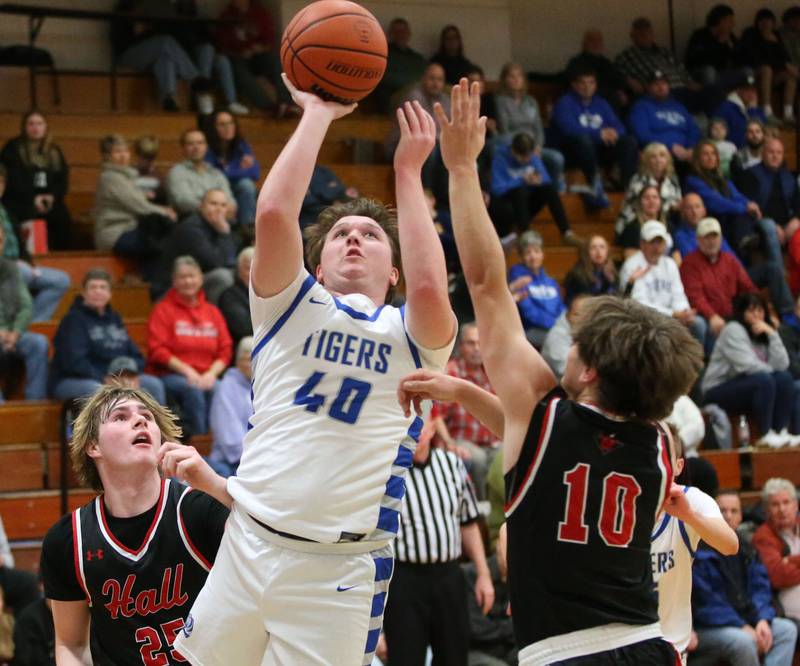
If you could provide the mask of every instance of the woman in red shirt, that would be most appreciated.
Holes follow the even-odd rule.
[[[208,433],[208,411],[217,380],[230,363],[232,354],[232,341],[222,314],[217,307],[207,302],[203,290],[203,275],[199,265],[191,256],[180,256],[174,262],[172,287],[152,311],[148,323],[148,372],[160,376],[166,389],[168,398],[179,403],[183,416],[183,424],[189,435]]]

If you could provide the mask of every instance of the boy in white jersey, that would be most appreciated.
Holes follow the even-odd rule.
[[[250,301],[256,345],[253,354],[253,414],[237,476],[227,482],[234,505],[216,564],[176,645],[195,666],[220,666],[332,664],[347,666],[370,663],[377,643],[392,566],[391,542],[397,531],[406,470],[410,465],[422,420],[407,418],[397,406],[394,392],[400,378],[417,367],[443,368],[453,345],[456,323],[449,305],[444,257],[424,196],[420,173],[437,137],[433,119],[415,102],[397,110],[401,136],[394,162],[398,218],[380,203],[364,199],[328,208],[307,232],[307,259],[313,275],[305,270],[298,217],[320,147],[331,122],[354,110],[296,90],[286,81],[304,116],[269,173],[257,201],[255,254],[251,268]],[[401,309],[388,305],[400,278],[400,254],[404,265],[406,303]]]
[[[738,552],[738,537],[724,520],[714,499],[697,488],[673,484],[673,488],[664,506],[665,511],[656,519],[656,527],[651,540],[651,552],[653,577],[659,597],[659,619],[664,637],[674,645],[685,665],[692,632],[691,598],[692,582],[692,564],[697,546],[701,539],[725,556]],[[684,465],[682,442],[675,429],[670,426],[669,431],[671,462],[676,478],[682,472]]]

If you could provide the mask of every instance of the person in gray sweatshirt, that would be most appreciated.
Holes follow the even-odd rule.
[[[751,416],[755,419],[761,437],[759,443],[772,448],[800,444],[800,437],[789,434],[788,428],[795,401],[795,387],[790,373],[788,354],[778,333],[767,318],[767,305],[759,293],[743,293],[734,298],[732,319],[723,328],[717,340],[701,385],[705,403],[715,403],[727,411]]]

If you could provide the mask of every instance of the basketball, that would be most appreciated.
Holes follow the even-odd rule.
[[[280,54],[282,67],[292,83],[300,90],[314,93],[324,100],[347,104],[361,100],[375,88],[384,74],[387,58],[387,42],[380,24],[370,12],[356,3],[345,0],[320,0],[309,5],[297,13],[286,27],[282,37]]]

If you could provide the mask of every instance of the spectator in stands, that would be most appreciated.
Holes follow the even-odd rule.
[[[758,82],[760,103],[767,119],[774,119],[771,103],[773,87],[783,86],[783,120],[788,123],[794,123],[794,102],[797,89],[797,81],[800,71],[797,66],[791,63],[788,54],[776,29],[777,20],[774,13],[767,7],[757,10],[753,25],[744,30],[739,46],[742,63],[750,67],[755,71]]]
[[[614,294],[618,293],[618,278],[616,268],[613,260],[610,256],[608,243],[604,237],[599,235],[594,235],[579,249],[579,261],[570,269],[565,278],[564,283],[567,302],[571,302],[577,295],[584,294],[595,296],[599,295]]]
[[[250,269],[255,249],[251,246],[241,250],[237,258],[236,271],[236,276],[233,284],[221,293],[219,300],[219,307],[223,315],[233,342],[237,347],[242,338],[253,334],[249,302],[249,289]]]
[[[208,146],[205,135],[201,130],[190,129],[183,132],[180,141],[185,159],[172,167],[168,173],[166,186],[168,198],[172,207],[176,210],[179,216],[185,216],[197,211],[206,192],[211,189],[220,189],[225,192],[230,205],[225,218],[233,221],[236,215],[236,206],[230,186],[224,173],[207,162],[206,157]]]
[[[440,42],[438,51],[431,57],[431,62],[441,65],[444,70],[446,83],[450,85],[456,85],[462,77],[466,77],[475,66],[472,62],[465,57],[462,37],[458,27],[452,24],[444,27],[440,34]]]
[[[474,482],[475,489],[479,497],[485,497],[488,470],[494,458],[499,452],[499,440],[491,432],[457,402],[436,403],[431,415],[437,433],[449,450],[457,452],[460,457],[466,460]],[[481,354],[478,330],[475,322],[467,322],[459,327],[457,353],[449,362],[446,369],[447,374],[470,382],[489,392],[494,392],[485,371]]]
[[[264,110],[275,109],[279,118],[294,106],[290,95],[281,79],[281,65],[275,46],[275,28],[273,18],[258,0],[230,0],[220,15],[220,20],[229,22],[217,27],[216,42],[218,51],[229,58],[237,88],[258,108]],[[258,79],[267,79],[271,90],[267,91]]]
[[[236,259],[236,247],[231,235],[230,225],[225,218],[228,208],[228,200],[224,191],[220,189],[209,189],[203,197],[199,209],[174,226],[164,243],[152,289],[153,297],[161,297],[174,281],[174,263],[177,257],[188,254],[197,262],[204,274],[203,282],[206,296],[210,303],[216,305],[222,292],[234,283],[233,267]]]
[[[659,143],[654,143],[646,146],[642,152],[638,171],[629,182],[615,228],[615,232],[620,239],[626,225],[637,220],[640,196],[644,188],[648,186],[656,187],[661,200],[662,211],[654,218],[665,220],[678,209],[681,198],[681,189],[679,181],[674,169],[672,156],[666,145]],[[639,247],[637,239],[635,247]]]
[[[714,666],[722,661],[743,666],[791,666],[797,632],[795,625],[787,619],[776,616],[766,571],[750,543],[740,537],[738,553],[724,556],[703,542],[697,550],[692,571],[692,612],[698,640],[696,650],[691,653],[690,662],[700,666]],[[741,504],[737,491],[720,491],[716,498],[724,519],[735,532],[742,522]]]
[[[537,156],[533,136],[523,132],[515,135],[509,145],[501,144],[496,147],[492,161],[491,176],[491,199],[489,208],[493,221],[501,236],[505,236],[511,232],[522,233],[528,228],[534,215],[546,205],[561,233],[563,243],[577,245],[581,242],[570,228],[558,191],[542,160]]]
[[[674,226],[672,235],[674,244],[672,254],[676,262],[680,265],[684,257],[698,248],[697,237],[696,233],[699,222],[707,216],[706,208],[700,196],[695,193],[687,193],[680,202],[680,218]],[[723,251],[733,252],[724,237],[721,240]]]
[[[648,83],[654,71],[662,71],[675,98],[693,112],[706,110],[716,94],[715,91],[701,89],[700,85],[693,81],[683,64],[678,61],[669,49],[656,44],[654,31],[651,21],[645,17],[638,17],[633,21],[630,34],[632,45],[619,54],[614,63],[618,71],[625,79],[628,88],[636,95],[644,94]]]
[[[620,272],[620,287],[623,292],[641,303],[655,309],[664,314],[675,318],[688,327],[693,336],[704,345],[707,330],[705,321],[696,317],[696,312],[690,306],[681,281],[679,270],[673,259],[665,255],[666,248],[672,246],[672,239],[666,229],[665,225],[652,219],[641,226],[640,250],[625,261]]]
[[[800,227],[800,189],[794,176],[784,164],[784,145],[780,138],[771,135],[763,141],[762,161],[743,172],[740,179],[740,189],[745,196],[758,204],[764,216],[776,223],[776,234],[781,245],[786,245],[794,234]]]
[[[793,412],[790,427],[791,432],[800,432],[800,301],[795,304],[795,311],[789,315],[784,315],[778,331],[789,358],[789,370],[795,382],[797,404]]]
[[[34,219],[43,219],[47,222],[48,248],[52,250],[64,250],[70,248],[71,220],[65,202],[68,185],[69,169],[60,147],[55,143],[48,129],[47,121],[42,113],[34,110],[22,115],[20,135],[7,141],[0,154],[0,161],[5,165],[7,172],[7,185],[3,198],[3,203],[13,217],[22,222]]]
[[[745,129],[745,137],[744,144],[738,151],[732,160],[730,175],[734,182],[739,182],[742,172],[752,167],[761,162],[765,131],[762,121],[756,118],[747,121]]]
[[[14,666],[56,666],[55,655],[55,632],[50,600],[42,597],[27,605],[15,620],[14,633],[13,637],[15,650]]]
[[[773,448],[779,448],[795,440],[787,431],[795,401],[795,386],[788,370],[789,362],[787,352],[776,330],[767,319],[767,305],[759,293],[742,293],[734,299],[732,319],[724,326],[717,340],[701,384],[705,402],[717,404],[727,411],[752,416],[757,423],[761,444]]]
[[[16,617],[28,605],[40,597],[40,592],[35,577],[31,573],[14,568],[15,563],[1,517],[0,518],[0,588],[4,591],[6,608],[11,608]]]
[[[150,203],[166,204],[165,175],[156,165],[160,144],[158,137],[154,135],[143,135],[136,139],[133,146],[133,166],[136,170],[138,175],[136,181],[137,185],[144,193]]]
[[[64,401],[88,396],[96,390],[104,380],[111,362],[118,357],[129,357],[135,361],[139,372],[143,370],[145,363],[139,348],[131,338],[120,315],[111,307],[112,281],[108,272],[101,268],[95,268],[87,271],[82,283],[82,293],[76,297],[70,309],[60,322],[53,341],[54,351],[52,362],[52,394],[56,399]],[[164,386],[156,376],[146,374],[140,377],[142,387],[161,404],[165,404]]]
[[[13,354],[22,357],[25,367],[25,399],[30,400],[42,400],[46,398],[48,369],[48,341],[46,336],[27,330],[32,319],[33,310],[32,299],[15,261],[3,257],[2,252],[5,241],[5,230],[0,226],[0,357]]]
[[[712,140],[720,157],[720,165],[724,176],[727,178],[731,177],[731,171],[730,166],[732,161],[738,150],[737,146],[727,139],[728,135],[728,129],[726,121],[721,118],[712,118],[709,123],[708,134],[708,138]]]
[[[698,223],[696,233],[698,248],[684,256],[680,269],[681,278],[690,304],[707,323],[710,335],[717,338],[733,312],[733,299],[740,294],[754,292],[756,288],[740,263],[731,253],[722,251],[721,225],[715,218],[705,218]]]
[[[212,449],[208,459],[209,465],[221,476],[228,478],[236,473],[242,453],[242,442],[248,429],[249,419],[253,413],[252,401],[250,397],[252,373],[251,358],[255,342],[251,335],[241,339],[236,347],[235,366],[227,370],[214,393],[210,407],[209,422],[213,435]]]
[[[236,222],[242,227],[252,227],[255,222],[255,208],[257,192],[257,184],[260,178],[260,166],[251,147],[241,134],[238,122],[233,114],[226,111],[217,111],[212,117],[212,126],[209,134],[210,144],[205,156],[206,161],[226,176],[236,202],[237,212]]]
[[[554,184],[559,191],[564,191],[562,186],[564,166],[564,157],[559,151],[545,146],[545,134],[539,107],[534,97],[528,94],[527,82],[524,70],[520,64],[511,62],[504,65],[500,75],[500,89],[494,97],[498,136],[506,143],[510,143],[517,134],[524,132],[534,140],[534,152],[543,162]]]
[[[789,62],[796,66],[800,66],[800,8],[796,5],[790,7],[784,11],[781,21],[782,25],[780,32],[780,37],[789,58]]]
[[[488,139],[493,139],[496,135],[498,130],[497,123],[497,112],[495,100],[495,94],[487,92],[485,74],[482,68],[476,65],[467,75],[470,85],[475,82],[479,83],[481,97],[480,101],[481,115],[487,116],[486,128],[487,144],[491,143]],[[482,153],[487,152],[486,147]],[[487,148],[491,148],[490,144]]]
[[[724,4],[717,4],[711,8],[707,14],[704,27],[696,29],[690,37],[686,52],[685,63],[693,77],[703,85],[716,84],[724,90],[733,87],[732,81],[739,75],[738,41],[733,32],[735,25],[735,16],[732,8]]]
[[[758,97],[755,84],[755,79],[751,73],[741,73],[734,89],[727,97],[713,112],[712,116],[722,118],[728,125],[728,138],[740,148],[744,147],[746,140],[746,133],[748,122],[752,120],[758,120],[764,125],[767,119],[763,109],[758,106]]]
[[[148,370],[161,377],[169,399],[177,402],[181,410],[185,427],[192,435],[208,433],[208,412],[212,395],[219,377],[229,364],[232,356],[232,343],[223,316],[215,306],[207,302],[203,290],[203,274],[199,264],[190,256],[180,256],[175,259],[173,269],[173,286],[154,307],[148,322]]]
[[[697,451],[703,442],[706,432],[704,416],[700,409],[689,396],[685,395],[678,398],[674,404],[672,412],[665,420],[676,432],[683,446],[684,459],[697,457]]]
[[[412,87],[422,78],[427,63],[424,56],[410,47],[411,35],[410,23],[405,18],[399,17],[392,20],[389,25],[387,31],[388,51],[386,68],[383,78],[374,93],[381,111],[388,113],[398,105],[392,103],[393,97]]]
[[[129,165],[131,156],[127,142],[121,135],[113,134],[105,137],[99,142],[103,162],[96,189],[94,214],[95,226],[95,247],[104,252],[112,251],[122,256],[139,260],[148,265],[152,264],[152,259],[160,248],[160,243],[178,217],[174,210],[151,202],[137,183],[138,171]],[[150,270],[144,270],[143,274],[150,278]]]
[[[713,142],[704,139],[696,146],[693,161],[693,174],[686,178],[685,187],[688,192],[695,192],[701,197],[708,213],[720,221],[725,237],[740,257],[747,258],[754,246],[758,246],[758,238],[756,230],[756,221],[762,218],[762,212],[757,203],[750,201],[738,191],[732,182],[724,177],[721,170],[719,156]]]
[[[0,201],[0,225],[4,232],[4,246],[0,256],[16,262],[19,272],[33,299],[32,322],[47,321],[51,319],[62,297],[69,287],[70,283],[69,275],[63,271],[47,267],[32,265],[25,245],[19,237],[15,220]],[[6,169],[0,162],[0,199],[2,199],[6,184]]]
[[[659,221],[667,225],[667,216],[659,192],[659,188],[654,185],[648,185],[641,190],[635,203],[633,210],[635,217],[630,221],[626,223],[621,232],[617,234],[616,243],[624,248],[624,259],[638,252],[642,225],[651,220]]]
[[[314,168],[309,186],[303,201],[300,213],[300,225],[302,229],[316,222],[318,216],[323,210],[337,202],[345,202],[359,197],[359,191],[353,186],[348,187],[343,182],[330,168],[317,164]]]
[[[753,543],[765,565],[771,585],[777,592],[778,600],[786,616],[796,622],[800,619],[800,519],[798,515],[798,504],[796,487],[789,481],[781,478],[771,478],[765,484],[762,491],[762,497],[767,519],[756,531],[753,538]]]
[[[568,307],[559,317],[544,339],[541,352],[542,356],[559,380],[562,376],[566,366],[568,352],[573,344],[572,331],[580,315],[581,306],[589,295],[584,293],[576,296],[568,303]]]
[[[602,31],[596,28],[590,28],[584,34],[582,40],[582,49],[580,53],[570,59],[565,69],[565,75],[569,80],[569,73],[576,69],[592,70],[596,73],[598,88],[598,94],[609,102],[617,115],[621,117],[622,111],[628,104],[629,100],[626,88],[626,80],[606,55],[606,50]]]
[[[595,207],[607,207],[609,203],[605,193],[600,166],[614,164],[619,167],[621,181],[625,187],[635,171],[638,157],[635,139],[627,134],[624,127],[607,102],[596,94],[597,84],[594,72],[587,70],[574,70],[571,74],[571,89],[557,101],[553,110],[553,126],[568,159],[582,170],[591,191],[586,199],[588,204]]]
[[[653,70],[647,80],[646,94],[638,99],[631,108],[629,118],[629,125],[640,146],[644,146],[656,142],[667,146],[675,160],[687,170],[692,156],[692,150],[700,137],[700,130],[687,108],[671,95],[670,86],[667,76],[662,70]]]
[[[548,332],[565,308],[558,283],[545,272],[543,242],[541,235],[534,231],[526,231],[520,237],[518,243],[518,252],[523,262],[514,265],[509,269],[508,276],[509,287],[517,304],[528,339],[536,348],[540,349]]]

